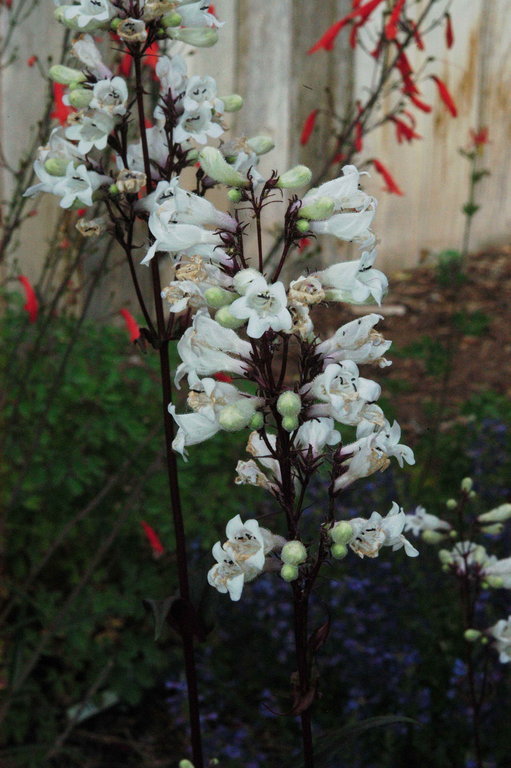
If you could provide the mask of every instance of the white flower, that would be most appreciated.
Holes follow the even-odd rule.
[[[220,235],[193,224],[179,223],[179,213],[175,211],[173,206],[164,204],[157,207],[151,214],[149,218],[149,228],[155,240],[141,263],[148,264],[158,250],[170,253],[177,253],[200,244],[222,245]]]
[[[230,599],[237,602],[240,598],[242,593],[246,575],[240,566],[233,561],[231,557],[222,547],[220,542],[217,542],[212,549],[212,553],[217,563],[209,571],[207,575],[208,583],[215,588],[221,593],[229,593]],[[255,571],[253,577],[257,576],[257,571]]]
[[[94,112],[90,114],[85,114],[81,116],[79,121],[66,128],[65,133],[66,137],[73,140],[78,141],[78,152],[86,154],[94,147],[100,150],[104,150],[107,144],[109,135],[113,129],[114,121],[110,115],[102,112]]]
[[[128,98],[128,90],[125,80],[121,77],[116,77],[100,80],[93,86],[93,98],[89,105],[91,109],[95,109],[106,113],[109,115],[124,115],[126,112],[126,105]]]
[[[353,303],[365,303],[371,296],[379,305],[388,287],[388,281],[383,272],[373,268],[377,252],[373,249],[372,251],[363,253],[361,258],[354,261],[335,264],[313,275],[318,278],[325,290],[327,300],[342,301]]]
[[[72,48],[73,54],[87,69],[91,74],[100,79],[112,77],[112,71],[103,63],[101,55],[95,44],[93,38],[87,34],[72,42]]]
[[[316,277],[310,276],[300,276],[299,278],[290,282],[288,293],[289,303],[298,304],[309,306],[325,300],[325,293],[320,281]]]
[[[208,12],[210,3],[203,0],[199,0],[199,2],[190,2],[179,5],[178,12],[182,18],[182,26],[187,27],[220,27],[224,25],[214,15]]]
[[[304,196],[302,200],[303,206],[308,206],[323,198],[329,198],[333,200],[334,204],[334,211],[355,209],[356,210],[364,210],[369,203],[373,203],[374,199],[370,197],[359,188],[360,173],[356,167],[352,165],[343,166],[343,175],[330,181],[326,182],[319,187],[309,190]]]
[[[377,362],[381,368],[391,364],[383,356],[393,342],[384,339],[383,335],[374,330],[374,326],[378,323],[382,316],[374,313],[370,313],[362,318],[351,321],[340,327],[333,336],[317,345],[316,352],[326,357],[325,364],[331,361],[337,362],[348,359],[359,364]]]
[[[120,38],[128,42],[144,42],[147,38],[148,33],[146,28],[146,24],[143,20],[130,17],[122,20],[118,26],[116,31]]]
[[[229,308],[231,314],[238,319],[248,319],[247,334],[253,338],[260,338],[269,328],[275,331],[290,330],[292,326],[292,319],[287,307],[287,299],[284,285],[280,282],[268,284],[263,276],[253,279],[246,290],[245,294],[231,304]]]
[[[74,21],[80,29],[87,27],[89,30],[92,23],[99,25],[110,20],[114,14],[114,10],[109,1],[110,0],[79,0],[78,4],[72,5],[61,6],[61,12],[65,21]]]
[[[173,99],[185,91],[187,79],[187,66],[183,57],[177,54],[171,57],[161,55],[158,59],[156,65],[156,75],[160,80],[161,88],[165,96],[170,89]]]
[[[478,521],[482,523],[497,523],[506,521],[511,518],[511,503],[505,503],[489,511],[478,516]]]
[[[328,365],[323,373],[317,376],[313,381],[307,393],[326,404],[326,406],[316,405],[310,407],[309,414],[314,416],[325,415],[331,416],[341,423],[355,426],[367,421],[369,430],[375,425],[383,426],[385,422],[382,410],[377,406],[367,405],[378,399],[381,393],[381,387],[377,383],[359,376],[358,367],[351,360],[346,360],[339,364],[333,363]]]
[[[246,449],[270,474],[269,483],[276,488],[280,486],[282,479],[279,461],[272,457],[271,453],[276,451],[276,436],[272,434],[266,434],[266,441],[261,437],[257,431],[254,431],[250,434]]]
[[[499,653],[499,661],[502,663],[507,663],[511,661],[511,614],[507,620],[501,619],[487,631],[495,638],[494,646]]]
[[[24,192],[24,196],[30,197],[41,192],[47,192],[54,193],[54,189],[66,172],[70,162],[74,162],[84,159],[82,155],[74,144],[68,141],[61,135],[62,129],[59,127],[52,130],[47,145],[38,148],[37,157],[34,163],[34,171],[40,182],[31,186]],[[54,173],[49,173],[44,164],[51,160],[56,162],[52,163],[59,169],[59,174]]]
[[[451,530],[451,526],[448,522],[443,520],[432,514],[426,512],[425,508],[421,506],[417,506],[414,512],[406,515],[404,531],[410,531],[413,535],[418,536],[425,531],[433,531],[438,532]]]
[[[231,556],[234,561],[243,568],[256,568],[259,572],[263,570],[265,562],[265,550],[263,536],[258,521],[254,519],[249,519],[244,524],[238,514],[227,523],[226,530],[227,542],[222,546]]]
[[[101,175],[93,171],[88,171],[84,163],[75,168],[73,162],[70,162],[68,166],[64,177],[59,178],[59,182],[54,189],[54,193],[61,196],[60,206],[63,208],[70,208],[76,200],[87,206],[92,205],[92,196],[94,191],[98,189],[101,185],[112,181],[109,177]]]
[[[500,560],[494,556],[490,556],[484,566],[484,575],[491,586],[511,589],[511,557]]]
[[[372,246],[376,240],[373,234],[369,229],[376,211],[376,203],[373,201],[368,203],[368,207],[362,211],[338,213],[323,221],[312,221],[310,224],[311,231],[319,235],[332,235],[340,239],[347,241],[357,240],[361,242],[363,246],[368,247]]]
[[[168,145],[165,132],[160,126],[154,126],[146,131],[147,140],[150,159],[163,168],[168,158]],[[145,167],[141,142],[139,142],[128,145],[127,158],[127,164],[129,169],[145,172]],[[153,179],[158,178],[158,171],[152,164],[152,173]],[[124,168],[124,164],[120,156],[117,161],[119,169]]]
[[[191,386],[196,381],[198,376],[207,376],[220,371],[226,371],[240,375],[246,374],[251,351],[250,343],[239,338],[233,330],[224,328],[206,314],[200,312],[195,315],[192,326],[188,328],[179,341],[177,347],[178,352],[182,361],[176,372],[175,380],[177,388],[182,378],[187,375]]]
[[[460,575],[466,574],[472,569],[481,574],[485,565],[489,561],[489,557],[484,546],[468,541],[461,541],[455,545],[451,551],[443,550],[439,551],[439,557],[443,563],[451,565],[456,572]]]
[[[270,481],[266,475],[261,470],[257,464],[253,459],[246,461],[238,461],[236,468],[237,474],[234,481],[236,485],[251,485],[262,488],[274,494],[278,489],[276,485]]]
[[[236,231],[238,225],[235,219],[228,214],[218,210],[210,201],[183,188],[179,184],[180,179],[176,177],[170,181],[160,181],[154,192],[147,196],[139,207],[152,212],[156,210],[159,206],[163,206],[161,213],[173,213],[173,222],[183,224],[192,224],[203,227],[213,227],[232,232]]]
[[[339,443],[341,439],[341,435],[334,427],[334,422],[332,418],[314,418],[303,423],[299,428],[295,436],[294,442],[297,447],[303,449],[306,456],[310,453],[311,457],[315,459],[323,452],[325,445],[335,445]]]
[[[197,108],[192,111],[184,111],[180,117],[174,131],[173,137],[175,142],[182,143],[189,139],[193,139],[200,144],[206,144],[209,138],[219,138],[224,132],[224,128],[217,122],[212,121],[212,109],[207,103],[197,104]]]
[[[349,521],[354,531],[350,544],[351,549],[362,558],[366,556],[372,558],[377,557],[382,546],[391,546],[394,551],[404,547],[407,555],[411,557],[418,556],[418,552],[402,533],[405,523],[405,513],[394,501],[391,508],[384,519],[378,512],[373,512],[368,521],[362,518],[354,518]]]
[[[209,76],[202,76],[194,75],[188,80],[183,101],[183,107],[185,112],[192,113],[197,110],[201,104],[205,103],[217,113],[223,112],[223,104],[217,97],[217,85],[215,79]]]
[[[313,323],[310,317],[310,311],[308,306],[300,304],[289,303],[288,308],[292,318],[292,325],[288,333],[295,333],[304,340],[308,341],[312,341],[314,334],[314,328]]]

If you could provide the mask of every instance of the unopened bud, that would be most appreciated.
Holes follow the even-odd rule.
[[[120,18],[116,17],[117,18],[112,19],[110,23],[110,26],[112,30],[116,31],[122,21]]]
[[[351,523],[348,521],[344,520],[335,523],[333,527],[329,531],[330,537],[335,544],[339,544],[346,545],[353,537],[354,532]]]
[[[299,575],[299,570],[297,566],[288,564],[284,564],[281,569],[280,574],[282,579],[287,582],[291,582],[297,579]]]
[[[478,630],[474,629],[467,629],[464,633],[464,638],[467,642],[471,643],[475,642],[480,638],[482,633]]]
[[[266,154],[273,149],[275,145],[273,140],[267,136],[260,135],[260,136],[251,137],[247,141],[247,143],[252,150],[258,155]]]
[[[303,205],[300,209],[300,216],[305,219],[314,220],[321,220],[329,218],[333,214],[335,205],[333,199],[326,197],[322,197],[309,204]]]
[[[308,232],[310,228],[310,224],[308,220],[306,219],[298,219],[295,226],[298,231],[302,234],[304,234]]]
[[[483,636],[481,639],[481,644],[486,645],[489,643],[489,639],[488,638]]]
[[[421,537],[423,541],[429,544],[437,544],[444,540],[444,535],[437,531],[427,530],[423,532]]]
[[[48,74],[53,81],[60,84],[67,85],[73,82],[82,82],[86,80],[86,76],[82,71],[59,64],[50,67]]]
[[[494,523],[494,524],[482,527],[481,532],[486,534],[493,535],[497,535],[503,532],[504,527],[503,523]]]
[[[286,416],[282,418],[282,428],[288,432],[291,432],[297,429],[299,425],[298,420],[295,416]]]
[[[287,171],[278,178],[276,186],[280,188],[291,188],[291,189],[308,185],[312,178],[312,171],[307,167],[303,165],[297,165]]]
[[[241,191],[238,189],[232,188],[228,190],[227,195],[228,198],[231,202],[236,203],[240,202],[242,195]]]
[[[242,107],[244,102],[243,98],[237,94],[231,94],[227,96],[221,96],[219,97],[222,102],[224,107],[224,111],[230,113],[239,111]]]
[[[224,183],[229,186],[235,187],[246,186],[249,182],[244,176],[229,165],[220,151],[213,147],[205,147],[199,152],[198,157],[199,162],[203,171],[214,180]]]
[[[239,298],[238,294],[224,289],[219,286],[216,286],[209,288],[205,291],[204,296],[209,306],[218,309],[224,306],[230,305],[235,299]]]
[[[84,109],[88,107],[93,97],[93,91],[88,89],[78,88],[71,91],[68,97],[70,104],[77,109]]]
[[[451,498],[446,501],[446,507],[451,510],[456,508],[457,506],[457,502],[455,499]]]
[[[297,393],[290,391],[283,392],[279,397],[276,404],[277,411],[284,417],[296,417],[299,413],[302,407],[301,397]]]
[[[257,430],[261,429],[264,425],[264,417],[262,413],[258,411],[255,412],[248,426],[253,430]]]
[[[64,176],[66,172],[69,161],[63,158],[54,157],[47,159],[44,163],[44,167],[47,172],[48,173],[53,176]]]
[[[222,409],[218,418],[218,423],[222,429],[228,432],[235,432],[241,430],[247,426],[251,416],[244,412],[244,409],[239,407],[237,403],[227,406]]]
[[[454,529],[449,532],[449,537],[452,539],[456,539],[458,536],[458,532]]]
[[[178,768],[194,768],[194,764],[189,761],[190,760],[184,759],[180,761],[179,764]]]
[[[179,27],[182,21],[182,17],[178,12],[174,12],[166,15],[161,19],[162,26],[166,29],[175,27]]]
[[[215,320],[223,327],[232,329],[236,329],[241,327],[246,323],[246,319],[240,319],[236,317],[229,311],[228,306],[223,306],[216,312],[215,316]]]
[[[475,499],[477,496],[477,492],[473,490],[471,490],[468,494],[469,499]]]
[[[478,521],[484,523],[502,522],[506,521],[511,518],[511,503],[505,503],[489,511],[478,516]]]
[[[487,583],[489,587],[499,589],[497,588],[502,588],[504,585],[504,581],[502,577],[489,575],[486,578]]]
[[[116,184],[111,184],[108,188],[108,192],[110,196],[116,196],[120,193],[119,189]]]
[[[467,493],[468,493],[472,490],[473,486],[473,482],[472,478],[468,477],[465,477],[461,482],[460,486],[461,490]]]
[[[188,162],[192,163],[197,161],[199,153],[197,149],[192,149],[187,152],[187,154],[186,158]]]
[[[172,39],[177,40],[196,47],[212,47],[218,40],[218,31],[214,28],[205,28],[184,27],[182,28],[171,28],[167,29],[167,35]]]
[[[449,565],[453,562],[453,558],[451,552],[445,549],[440,549],[442,550],[439,550],[438,554],[440,561],[443,565]]]
[[[307,550],[301,541],[293,540],[288,542],[282,547],[281,556],[282,562],[289,565],[296,566],[305,562],[307,558]]]
[[[336,559],[341,559],[345,558],[348,553],[348,550],[345,544],[335,543],[331,548],[331,555]]]

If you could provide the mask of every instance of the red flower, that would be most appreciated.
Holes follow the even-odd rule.
[[[135,342],[141,335],[139,327],[136,321],[130,312],[126,309],[122,309],[118,312],[124,319],[125,323],[129,336],[131,342]]]
[[[424,50],[425,46],[421,35],[419,29],[414,21],[410,20],[409,19],[409,23],[412,29],[413,34],[418,50]]]
[[[303,146],[307,144],[310,138],[314,128],[315,123],[319,110],[315,109],[309,114],[304,122],[302,130],[300,137],[300,144]]]
[[[428,104],[424,102],[420,99],[418,97],[415,93],[408,93],[404,87],[403,92],[407,94],[412,102],[416,107],[424,112],[428,113],[432,111],[432,107]]]
[[[453,117],[456,117],[458,113],[457,109],[452,97],[445,84],[439,77],[435,75],[429,76],[434,80],[437,86],[440,98],[444,103],[447,108]]]
[[[87,209],[85,208],[81,208],[76,211],[77,215],[79,218],[85,216],[87,212]]]
[[[216,16],[216,10],[214,4],[210,4],[208,8],[208,13],[212,14],[212,15]]]
[[[410,142],[414,139],[418,139],[423,138],[414,131],[413,127],[410,126],[401,119],[395,116],[391,116],[389,119],[395,124],[396,128],[396,136],[398,143],[402,143],[403,140]]]
[[[397,34],[399,19],[401,15],[402,10],[406,0],[396,0],[395,4],[393,8],[388,21],[385,27],[385,35],[388,40],[394,40]]]
[[[39,304],[34,290],[29,280],[26,276],[18,276],[18,280],[22,285],[24,289],[26,302],[22,308],[27,311],[30,323],[35,323],[38,315]]]
[[[384,0],[370,0],[363,5],[358,3],[351,12],[328,28],[319,40],[311,47],[307,53],[311,54],[321,49],[328,50],[332,50],[336,39],[339,33],[344,26],[354,19],[359,18],[358,26],[366,22],[371,14]]]
[[[58,83],[53,83],[53,110],[50,115],[50,118],[58,120],[61,125],[65,124],[69,115],[75,111],[77,111],[63,103],[63,97],[65,94],[66,86]]]
[[[298,243],[298,248],[301,253],[304,249],[305,249],[311,245],[312,241],[310,238],[304,237],[306,238],[301,238]]]
[[[151,547],[152,552],[154,557],[157,558],[161,557],[165,551],[164,547],[158,535],[154,529],[147,522],[142,520],[140,523],[146,536],[147,540]]]
[[[30,67],[33,67],[38,60],[38,58],[36,55],[32,55],[26,60],[26,64]]]
[[[122,57],[120,62],[118,66],[118,70],[117,74],[123,76],[124,78],[128,78],[131,72],[133,60],[132,56],[128,53],[125,53]]]
[[[449,49],[453,46],[454,42],[454,36],[451,17],[448,11],[445,14],[446,25],[445,30],[445,35],[446,45]]]
[[[158,42],[154,42],[146,49],[143,60],[143,64],[149,67],[152,71],[152,79],[156,81],[158,80],[157,76],[155,71],[158,60],[160,56],[160,50]]]
[[[217,381],[227,383],[232,383],[233,379],[227,374],[222,372],[218,372],[214,374],[213,373],[213,378]]]
[[[481,127],[478,131],[470,130],[470,135],[472,142],[476,148],[483,146],[489,142],[489,131],[488,127]]]
[[[357,152],[361,152],[363,148],[363,127],[361,123],[357,121],[354,127],[355,133],[354,147]]]
[[[380,161],[373,157],[372,162],[376,171],[382,176],[384,180],[386,185],[385,190],[389,193],[399,195],[403,195],[403,193],[392,176],[388,170]]]

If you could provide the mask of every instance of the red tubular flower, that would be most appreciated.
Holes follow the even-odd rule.
[[[355,147],[356,152],[361,152],[363,148],[363,127],[361,123],[357,121],[354,128],[355,132],[354,149]]]
[[[402,92],[409,96],[410,100],[416,107],[424,112],[428,113],[432,111],[432,107],[428,104],[424,102],[414,93],[409,93],[404,87]]]
[[[402,143],[403,140],[410,142],[414,139],[418,139],[423,138],[414,131],[413,127],[407,125],[404,121],[394,115],[389,118],[395,124],[396,128],[396,136],[398,143]]]
[[[122,57],[120,62],[118,68],[117,74],[123,76],[124,78],[128,78],[131,72],[133,60],[132,56],[128,53],[125,53]]]
[[[17,278],[22,285],[25,293],[26,302],[22,308],[27,311],[30,324],[31,323],[35,323],[38,315],[39,304],[34,290],[28,278],[22,275]]]
[[[129,336],[131,342],[135,342],[139,338],[141,334],[139,327],[136,321],[130,312],[126,309],[122,309],[118,312],[123,318],[125,322],[126,328],[128,332]]]
[[[217,381],[227,383],[232,383],[233,381],[232,377],[225,373],[221,372],[216,372],[218,373],[213,374],[213,378]]]
[[[429,76],[434,80],[437,86],[440,98],[443,102],[453,117],[457,117],[458,112],[456,106],[452,97],[444,82],[436,75]]]
[[[30,67],[33,67],[38,60],[38,58],[36,55],[32,55],[26,60],[26,64]]]
[[[388,41],[395,39],[398,30],[398,26],[399,20],[406,0],[396,0],[388,21],[385,27],[385,35]]]
[[[311,54],[321,49],[328,50],[332,50],[336,39],[341,29],[354,19],[359,18],[359,22],[357,26],[360,26],[367,21],[371,14],[384,0],[370,0],[363,5],[358,3],[351,12],[328,28],[319,40],[311,47],[307,53]]]
[[[61,125],[65,124],[69,115],[76,110],[68,106],[63,103],[63,97],[65,94],[66,86],[62,84],[53,82],[53,110],[50,115],[50,118],[58,120]]]
[[[470,130],[470,135],[473,145],[477,148],[481,147],[489,142],[489,131],[488,127],[481,127],[478,131]]]
[[[373,157],[372,162],[376,171],[382,176],[386,186],[384,190],[391,194],[402,195],[404,194],[388,170],[380,161]]]
[[[454,42],[454,36],[451,17],[448,11],[445,14],[446,25],[445,30],[445,39],[447,48],[449,49],[453,46]]]
[[[312,134],[315,124],[316,120],[319,110],[315,109],[309,114],[304,122],[302,130],[300,137],[300,144],[303,146],[307,144]]]
[[[304,237],[306,238],[301,238],[298,243],[298,247],[300,253],[301,252],[311,245],[312,241],[310,238]]]
[[[212,14],[212,15],[216,16],[216,10],[214,4],[210,4],[208,8],[208,13]]]
[[[425,46],[422,37],[418,28],[414,21],[410,20],[409,23],[412,29],[413,34],[418,50],[424,50]]]
[[[156,73],[156,67],[158,60],[160,56],[160,50],[158,42],[153,42],[146,50],[142,62],[152,70],[152,79],[156,81],[158,80]]]
[[[148,542],[149,543],[154,557],[157,558],[161,557],[165,551],[164,547],[158,535],[154,529],[147,522],[142,520],[140,523],[142,527]]]

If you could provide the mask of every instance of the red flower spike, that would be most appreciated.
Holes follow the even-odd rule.
[[[153,556],[157,559],[163,555],[165,551],[164,547],[158,535],[154,529],[147,522],[142,520],[140,523],[144,532],[148,542],[151,548]]]
[[[130,341],[135,342],[141,335],[139,327],[136,321],[130,312],[126,309],[122,309],[118,312],[123,318],[125,322],[126,328],[128,332]]]
[[[418,28],[415,22],[409,19],[409,23],[412,29],[413,34],[418,50],[424,50],[425,46],[422,37]]]
[[[415,93],[410,93],[405,89],[402,91],[407,95],[408,95],[411,101],[416,107],[424,112],[428,113],[432,111],[432,107],[428,104],[424,102],[415,95]]]
[[[385,27],[385,34],[386,38],[390,41],[395,39],[397,35],[398,27],[399,20],[406,0],[396,0],[395,4],[393,8],[388,21]]]
[[[453,117],[457,117],[458,112],[456,106],[450,93],[445,84],[439,77],[435,75],[429,76],[434,80],[437,86],[440,98],[443,102]]]
[[[217,381],[227,383],[232,383],[233,380],[232,377],[225,373],[221,372],[216,372],[218,373],[213,374],[213,378]]]
[[[382,176],[386,186],[384,190],[391,194],[401,195],[405,194],[401,190],[392,176],[386,167],[378,160],[373,157],[372,162],[376,171]]]
[[[395,124],[396,128],[396,136],[398,143],[402,143],[403,140],[410,142],[414,139],[421,139],[422,137],[414,131],[412,127],[408,125],[402,120],[395,116],[391,116],[389,119]]]
[[[446,25],[445,30],[445,39],[447,48],[449,49],[453,46],[454,42],[454,36],[451,17],[448,11],[445,14]]]
[[[125,53],[122,57],[120,62],[118,68],[117,74],[123,76],[124,78],[128,78],[131,72],[133,60],[132,56],[128,53]]]
[[[63,103],[63,96],[65,95],[66,87],[65,85],[57,83],[53,83],[53,110],[50,115],[50,118],[58,120],[61,125],[65,124],[69,115],[75,111],[77,111]]]
[[[39,304],[34,290],[28,278],[22,275],[17,278],[22,285],[25,293],[26,302],[22,308],[27,311],[30,324],[31,323],[35,323],[38,315]]]
[[[304,122],[302,130],[300,137],[300,144],[303,146],[307,144],[312,134],[315,124],[316,120],[319,110],[315,109],[309,114]]]
[[[343,27],[355,18],[360,17],[360,21],[359,26],[367,21],[370,15],[384,0],[370,0],[363,5],[358,3],[351,12],[328,28],[319,40],[311,47],[307,53],[311,54],[321,49],[328,50],[332,50],[337,37]]]

